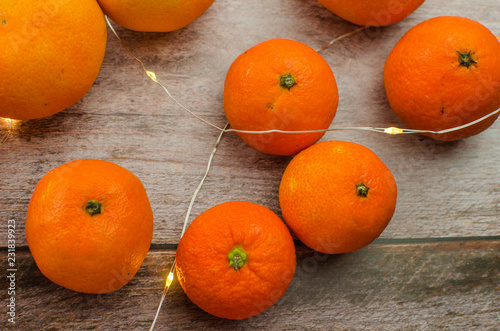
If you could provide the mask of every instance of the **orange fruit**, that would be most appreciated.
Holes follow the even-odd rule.
[[[0,117],[4,117],[23,120],[45,117],[61,111],[76,103],[88,92],[98,75],[104,56],[107,39],[107,33],[104,15],[95,0],[19,0],[19,1],[0,1],[0,43],[2,47],[0,54]]]
[[[491,113],[500,107],[500,42],[487,28],[475,21],[461,17],[437,17],[425,21],[410,29],[393,48],[386,61],[384,71],[384,81],[387,97],[391,107],[399,118],[411,128],[416,129],[437,131],[467,124]],[[490,127],[499,115],[495,115],[462,130],[439,135],[433,134],[425,134],[436,139],[448,141],[462,139],[479,133]]]
[[[107,161],[83,159],[64,164],[47,173],[39,182],[34,191],[28,207],[26,226],[26,234],[28,245],[37,265],[42,273],[53,282],[72,290],[89,293],[105,293],[119,289],[132,279],[141,265],[149,249],[153,231],[153,213],[145,190],[140,180],[131,172],[113,163]]]
[[[187,229],[178,246],[176,257],[176,269],[179,281],[186,294],[192,302],[205,311],[218,317],[230,319],[244,319],[257,314],[270,307],[282,297],[294,276],[296,264],[295,247],[291,236],[287,228],[278,216],[265,207],[250,202],[234,201],[220,204],[207,210],[198,216]]]
[[[327,129],[335,116],[338,104],[338,91],[336,81],[332,71],[328,64],[316,51],[304,44],[296,41],[284,39],[272,39],[256,45],[239,56],[231,65],[226,76],[224,90],[224,104],[225,114],[233,129],[259,131],[274,129],[290,131]],[[284,133],[253,134],[237,133],[246,143],[255,149],[265,153],[279,155],[292,155],[313,144],[323,136],[323,132],[317,133],[300,133],[296,134]]]
[[[338,16],[354,24],[365,26],[384,26],[396,23],[404,19],[418,8],[425,0],[359,0],[355,1],[351,0],[317,0],[326,8]]]
[[[192,0],[188,1],[166,0],[97,0],[105,14],[122,27],[132,30],[150,32],[162,32],[173,31],[184,27],[193,21],[207,10],[213,4],[214,0]]]
[[[395,180],[390,171],[378,157],[369,149],[356,143],[337,141],[325,141],[314,145],[296,155],[286,168],[280,184],[279,197],[282,213],[286,223],[292,231],[305,245],[319,252],[331,254],[347,253],[364,247],[369,244],[381,234],[391,219],[396,208],[397,188]]]

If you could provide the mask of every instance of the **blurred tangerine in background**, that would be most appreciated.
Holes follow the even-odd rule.
[[[106,15],[119,25],[123,27],[131,30],[147,32],[165,32],[177,30],[186,26],[192,22],[202,14],[213,4],[214,0],[192,0],[188,1],[170,0],[98,0],[99,4]]]
[[[387,26],[398,22],[404,19],[419,7],[425,0],[317,0],[326,8],[338,16],[352,23],[363,26]]]

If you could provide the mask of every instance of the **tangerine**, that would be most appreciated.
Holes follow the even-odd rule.
[[[165,32],[177,30],[184,27],[193,21],[202,14],[213,4],[214,0],[192,0],[188,1],[166,0],[97,0],[105,14],[118,24],[123,27],[131,30],[149,32]]]
[[[110,162],[99,160],[81,159],[64,164],[47,173],[38,183],[31,198],[28,208],[26,226],[26,237],[31,252],[40,271],[53,282],[72,290],[87,293],[105,293],[119,289],[132,279],[140,267],[150,247],[153,231],[153,215],[147,194],[140,180],[133,173],[122,167]]]
[[[464,125],[487,115],[500,108],[500,42],[487,28],[475,21],[461,17],[451,17],[443,16],[427,20],[410,29],[395,46],[387,58],[384,69],[384,82],[387,98],[391,107],[398,117],[412,129],[438,131]],[[490,127],[499,115],[495,115],[485,119],[476,124],[460,130],[442,134],[424,134],[439,140],[449,141],[463,139],[477,134]]]
[[[90,89],[97,77],[104,58],[107,39],[107,33],[104,15],[95,0],[20,0],[18,1],[2,1],[0,5],[0,43],[3,47],[0,57],[0,117],[25,120],[50,116],[67,108],[79,101]]]
[[[335,116],[339,99],[336,81],[333,73],[327,62],[318,53],[308,46],[297,41],[282,39],[272,39],[254,46],[239,56],[231,65],[226,76],[224,90],[224,104],[225,114],[233,129],[259,131],[274,129],[289,131],[314,130],[327,129]],[[313,144],[323,136],[325,132],[305,133],[277,133],[255,134],[238,132],[238,134],[248,145],[261,152],[278,155],[292,155]]]
[[[349,0],[317,0],[326,8],[338,16],[352,23],[363,26],[387,26],[401,21],[417,9],[426,0],[359,0],[355,1]]]
[[[325,141],[316,144],[297,154],[288,165],[282,177],[279,190],[279,197],[282,213],[286,223],[292,231],[305,245],[319,252],[330,254],[346,253],[365,247],[381,234],[391,219],[396,208],[397,190],[395,179],[390,171],[374,152],[363,146],[355,143],[339,141]]]
[[[207,210],[198,216],[187,229],[178,246],[176,257],[176,270],[180,284],[191,301],[208,313],[222,318],[233,319],[244,319],[262,312],[278,301],[286,291],[294,275],[296,264],[295,248],[292,237],[285,225],[277,215],[267,208],[253,203],[241,201],[233,201],[220,204]]]

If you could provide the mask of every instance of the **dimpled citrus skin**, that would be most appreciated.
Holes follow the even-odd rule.
[[[81,159],[64,164],[47,173],[37,184],[29,204],[26,225],[26,235],[29,248],[40,271],[48,278],[55,283],[75,291],[90,293],[105,293],[119,289],[132,279],[141,265],[149,249],[153,232],[153,213],[145,190],[141,182],[133,173],[111,162],[97,160]],[[84,209],[90,200],[96,200],[102,204],[101,213],[92,216]]]
[[[328,64],[318,53],[308,46],[296,41],[284,39],[272,39],[256,45],[239,56],[232,64],[226,76],[224,91],[224,104],[225,114],[233,129],[260,131],[274,129],[291,131],[327,129],[335,116],[338,104],[338,91],[336,81],[332,71]],[[237,133],[246,143],[255,149],[264,153],[279,155],[292,155],[318,141],[324,133],[311,133],[289,134],[282,133],[256,134]],[[289,88],[281,86],[281,77],[292,76],[296,83]]]
[[[384,83],[388,101],[396,115],[412,129],[438,131],[466,124],[482,117],[500,108],[500,43],[492,33],[478,22],[462,17],[448,17],[444,16],[430,19],[419,24],[408,31],[394,47],[386,61],[384,69]],[[465,129],[443,134],[423,134],[435,139],[449,141],[463,139],[477,134],[490,127],[499,115],[495,115]],[[460,52],[470,56],[474,62],[468,66],[460,64]]]
[[[213,4],[214,0],[112,0],[97,0],[105,14],[118,24],[130,30],[149,32],[165,32],[177,30],[184,27],[193,21],[202,14]]]
[[[49,116],[61,111],[76,103],[88,92],[98,75],[104,57],[107,39],[107,33],[104,15],[95,0],[19,0],[17,1],[3,1],[0,5],[0,41],[2,48],[0,55],[0,117],[26,120]]]
[[[396,208],[397,188],[393,175],[380,159],[370,149],[358,144],[339,141],[324,141],[311,146],[294,157],[285,170],[279,187],[279,196],[282,213],[286,223],[295,235],[307,246],[320,252],[331,254],[347,253],[365,247],[380,235],[391,219]],[[363,184],[369,189],[366,196],[358,195],[357,186]]]
[[[178,246],[176,257],[176,269],[180,284],[191,301],[210,314],[227,319],[244,319],[262,312],[280,299],[285,292],[293,277],[296,265],[295,247],[289,231],[279,217],[267,208],[249,202],[234,201],[221,204],[211,208],[198,216],[187,229]],[[229,263],[228,255],[235,247],[247,253],[247,259],[244,265],[236,270]]]
[[[404,19],[419,7],[425,0],[343,0],[317,0],[326,8],[338,16],[354,24],[365,26],[384,26],[396,23]]]
[[[408,31],[395,46],[386,60],[384,71],[384,84],[388,100],[396,115],[412,129],[416,129],[437,131],[466,124],[482,117],[500,108],[500,42],[486,27],[475,21],[461,17],[445,17],[429,19],[417,25]],[[457,131],[439,135],[425,134],[436,139],[447,141],[463,139],[479,133],[491,126],[498,116],[498,114],[467,128]],[[468,52],[475,63],[461,65],[459,52],[467,56]]]

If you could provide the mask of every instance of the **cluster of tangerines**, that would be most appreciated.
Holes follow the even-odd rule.
[[[295,248],[289,228],[306,246],[329,255],[350,252],[366,246],[379,236],[392,218],[396,205],[397,187],[392,173],[373,152],[359,144],[337,141],[317,142],[324,132],[258,134],[237,132],[249,146],[264,153],[295,156],[284,171],[279,190],[280,207],[287,226],[270,209],[248,202],[236,201],[220,204],[204,212],[193,221],[180,241],[176,255],[178,279],[188,297],[203,310],[222,318],[241,319],[258,314],[278,301],[292,281],[296,265]],[[82,98],[96,79],[104,56],[107,33],[104,14],[125,28],[142,31],[172,31],[187,25],[210,7],[214,0],[173,1],[145,0],[21,0],[2,4],[0,15],[0,42],[5,49],[0,54],[0,117],[31,119],[49,116],[70,106]],[[101,293],[117,290],[133,278],[148,252],[153,232],[153,216],[147,194],[140,180],[129,171],[115,164],[100,160],[76,160],[56,168],[44,176],[35,188],[28,209],[26,232],[29,247],[41,272],[57,284],[80,292]],[[459,126],[477,120],[500,108],[500,42],[489,30],[477,22],[463,17],[436,17],[423,22],[410,29],[395,46],[386,61],[383,79],[390,107],[410,128],[436,131]],[[233,129],[249,131],[277,130],[296,131],[328,129],[334,118],[339,98],[335,77],[327,62],[313,49],[294,40],[272,39],[254,46],[236,59],[227,73],[224,90],[224,113]],[[378,26],[396,23],[418,8],[425,0],[374,0],[370,1],[318,0],[338,16],[359,25]],[[498,116],[492,116],[464,129],[430,137],[443,140],[457,140],[477,134],[490,126]]]

